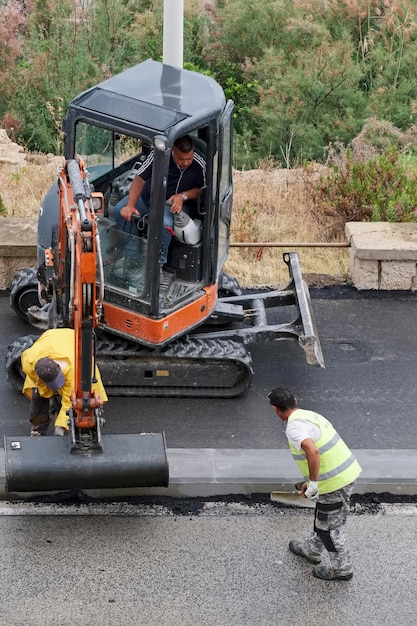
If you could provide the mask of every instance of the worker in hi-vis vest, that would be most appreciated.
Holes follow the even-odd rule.
[[[314,525],[314,531],[303,541],[290,540],[289,549],[295,554],[304,558],[315,565],[313,573],[317,578],[328,580],[349,580],[353,575],[352,559],[348,548],[345,527],[349,507],[350,497],[356,481],[362,470],[356,458],[329,421],[321,415],[312,411],[298,408],[296,399],[290,390],[284,387],[277,387],[270,392],[268,396],[271,405],[276,413],[286,424],[286,434],[291,452],[303,475],[304,481],[295,485],[299,494],[316,502]],[[329,553],[330,565],[320,564],[325,550]]]

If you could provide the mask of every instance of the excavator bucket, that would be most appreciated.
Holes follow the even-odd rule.
[[[124,435],[103,435],[102,440],[102,451],[94,451],[70,453],[70,437],[4,437],[6,489],[9,493],[30,492],[61,491],[73,490],[168,486],[169,475],[164,433],[145,433]]]

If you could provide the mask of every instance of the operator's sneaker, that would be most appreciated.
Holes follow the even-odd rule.
[[[64,427],[58,426],[55,427],[54,435],[57,436],[64,436],[67,434],[67,430]]]
[[[324,565],[317,565],[313,570],[313,575],[318,578],[326,580],[350,580],[353,576],[353,572],[341,572],[337,570],[330,568]]]
[[[321,557],[318,555],[311,555],[307,553],[303,547],[301,542],[293,540],[289,541],[289,548],[292,553],[298,556],[305,558],[308,562],[313,564],[317,564],[321,562]]]

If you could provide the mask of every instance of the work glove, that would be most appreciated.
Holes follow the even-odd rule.
[[[304,494],[306,498],[315,501],[317,500],[319,494],[318,489],[318,482],[316,481],[312,481],[310,480],[307,488]]]

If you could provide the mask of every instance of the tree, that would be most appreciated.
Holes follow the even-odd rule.
[[[33,8],[34,0],[21,1],[17,0],[7,0],[0,5],[0,109],[0,120],[6,108],[8,96],[10,92],[8,79],[10,71],[14,66],[17,60],[22,53],[24,42],[23,37],[27,34],[28,18]]]
[[[69,102],[80,92],[122,69],[123,63],[128,63],[129,51],[124,45],[126,29],[133,19],[132,10],[128,10],[122,0],[98,0],[93,4],[81,5],[75,13],[72,0],[37,0],[29,21],[29,35],[25,45],[24,54],[8,78],[12,87],[7,109],[21,121],[20,141],[30,150],[61,152],[60,124]]]
[[[321,160],[328,142],[348,144],[360,130],[365,120],[371,116],[393,123],[404,131],[417,123],[417,83],[414,78],[417,56],[417,17],[414,0],[271,0],[252,2],[245,0],[218,0],[214,3],[186,0],[184,26],[184,64],[186,68],[211,74],[222,86],[226,96],[235,102],[236,165],[255,167],[258,161],[269,156],[288,165],[310,159]],[[0,0],[0,115],[20,133],[19,140],[32,150],[60,151],[60,122],[70,100],[80,92],[112,75],[148,58],[162,60],[163,1],[157,0]]]

